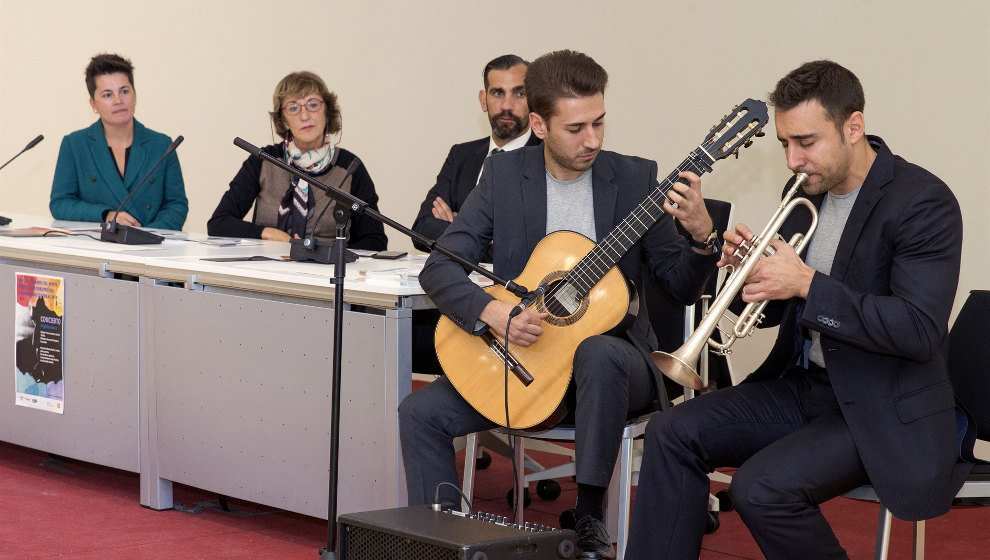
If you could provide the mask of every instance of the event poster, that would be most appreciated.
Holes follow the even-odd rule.
[[[15,335],[15,383],[16,389],[15,404],[62,414],[64,410],[63,354],[64,282],[62,278],[20,273],[16,273]]]

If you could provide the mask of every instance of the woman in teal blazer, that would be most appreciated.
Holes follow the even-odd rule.
[[[92,58],[86,70],[86,81],[90,96],[90,105],[100,117],[93,125],[65,136],[61,144],[54,176],[50,201],[50,210],[54,219],[93,222],[114,220],[116,209],[162,156],[171,142],[171,138],[147,128],[134,119],[136,96],[133,85],[133,68],[128,60],[114,54],[100,54]],[[118,224],[175,230],[181,230],[189,211],[178,156],[173,151],[145,182],[116,217]]]

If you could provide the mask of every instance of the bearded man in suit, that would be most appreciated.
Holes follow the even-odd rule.
[[[921,520],[945,513],[972,466],[962,458],[972,455],[956,438],[966,430],[965,416],[955,406],[946,363],[948,324],[959,277],[963,228],[959,204],[945,183],[933,174],[895,155],[881,137],[866,134],[863,88],[855,74],[830,60],[807,62],[780,80],[770,96],[777,134],[790,171],[809,175],[799,194],[818,207],[818,224],[803,260],[786,241],[772,240],[773,254],[756,263],[740,293],[743,303],[768,301],[763,326],[779,326],[776,342],[765,362],[738,385],[710,392],[668,410],[650,420],[626,555],[629,560],[698,559],[701,547],[709,488],[708,472],[720,467],[737,467],[730,488],[732,503],[768,560],[848,558],[818,506],[863,484],[872,484],[885,507],[902,520]],[[753,231],[743,224],[724,234],[726,255],[719,264],[737,264],[753,243]],[[783,240],[808,228],[811,212],[792,212],[781,229]]]
[[[483,72],[484,88],[478,94],[481,110],[487,114],[491,127],[491,136],[455,145],[451,148],[434,185],[430,190],[422,204],[412,229],[431,240],[439,239],[478,182],[484,161],[493,153],[507,152],[526,146],[540,145],[540,139],[532,133],[529,121],[529,111],[524,84],[524,79],[529,62],[512,53],[496,57],[486,65]],[[425,245],[414,243],[417,249],[428,250]],[[487,251],[485,262],[491,262],[491,252]]]

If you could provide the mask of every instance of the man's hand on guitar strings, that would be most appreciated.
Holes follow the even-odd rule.
[[[536,312],[531,308],[527,308],[512,320],[510,327],[509,338],[510,343],[526,346],[536,342],[543,331],[542,322],[549,314]],[[510,303],[497,300],[492,300],[483,310],[479,318],[490,326],[491,330],[501,339],[505,338],[505,326],[512,310],[515,306]]]
[[[688,233],[697,241],[703,241],[713,229],[713,222],[708,213],[701,191],[701,180],[697,174],[690,172],[680,172],[677,176],[686,181],[690,181],[690,186],[680,181],[675,182],[667,192],[667,199],[663,205],[664,211],[676,218]]]

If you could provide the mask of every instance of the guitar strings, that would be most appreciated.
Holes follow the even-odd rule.
[[[576,285],[582,299],[598,281],[594,279],[597,271],[598,280],[608,272],[629,249],[636,242],[654,225],[661,219],[664,213],[662,201],[669,201],[667,194],[678,178],[678,174],[687,168],[701,176],[706,172],[705,166],[698,165],[695,158],[701,155],[696,150],[687,158],[660,184],[648,194],[645,201],[640,203],[631,213],[598,244],[564,277],[568,284]],[[565,283],[561,282],[551,287],[545,297],[555,296]],[[643,205],[649,201],[658,212],[657,216],[653,215],[650,210]],[[637,230],[633,220],[643,226],[641,231]],[[629,244],[623,244],[618,235],[625,237]],[[647,215],[652,223],[648,226],[644,219]],[[627,234],[630,230],[635,234],[635,239]],[[611,258],[607,261],[600,253]],[[615,255],[609,255],[607,251],[612,251]],[[598,270],[592,271],[592,266]]]

